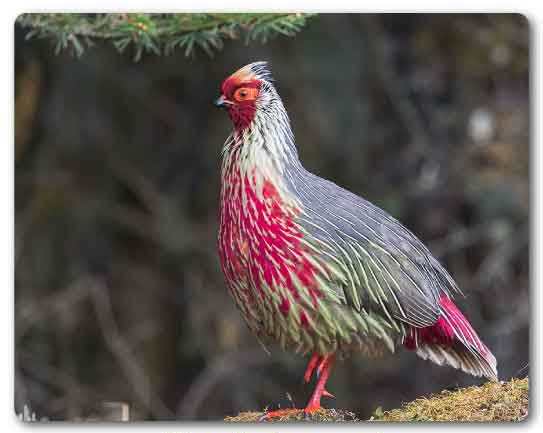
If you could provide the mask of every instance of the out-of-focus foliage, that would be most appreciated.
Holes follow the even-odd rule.
[[[273,348],[269,357],[244,325],[225,288],[216,252],[220,149],[231,127],[226,114],[212,106],[222,80],[237,68],[255,60],[270,60],[280,94],[289,112],[303,163],[307,168],[367,198],[390,212],[418,235],[449,270],[467,296],[457,300],[498,360],[500,379],[527,375],[529,362],[529,215],[530,204],[529,31],[527,21],[520,15],[322,15],[316,16],[296,38],[275,38],[264,45],[230,42],[213,57],[145,56],[137,64],[107,43],[99,43],[78,59],[66,53],[54,56],[47,40],[23,40],[27,31],[16,25],[15,154],[15,270],[16,412],[21,413],[25,404],[41,419],[103,419],[104,402],[122,402],[130,407],[130,419],[215,419],[268,406],[302,406],[312,389],[301,381],[306,360]],[[338,363],[328,387],[337,398],[323,404],[354,412],[359,419],[368,419],[377,407],[387,410],[426,394],[481,382],[460,372],[418,359],[413,353],[401,352],[376,361],[357,356]]]
[[[102,14],[35,13],[19,15],[16,22],[27,30],[26,38],[49,38],[54,44],[56,54],[70,48],[77,57],[81,56],[87,48],[94,46],[97,40],[110,40],[120,53],[131,47],[134,53],[134,60],[138,61],[144,53],[163,54],[170,55],[177,49],[183,50],[186,56],[190,55],[197,46],[211,56],[215,51],[223,48],[225,39],[237,39],[243,34],[246,42],[257,40],[264,42],[276,35],[293,36],[301,30],[310,14],[248,13],[239,14],[229,13],[140,14],[133,13]]]

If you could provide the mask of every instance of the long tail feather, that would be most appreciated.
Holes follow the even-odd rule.
[[[449,365],[475,376],[483,376],[493,380],[498,380],[497,365],[495,357],[481,340],[469,322],[459,310],[449,297],[443,296],[440,301],[440,317],[433,326],[421,328],[411,328],[410,333],[404,340],[404,345],[408,348],[416,351],[417,355],[424,359],[428,359],[439,365]]]

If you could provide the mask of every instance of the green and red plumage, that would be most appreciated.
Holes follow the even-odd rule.
[[[306,411],[319,409],[321,396],[331,396],[324,388],[337,353],[344,356],[355,351],[374,357],[402,346],[440,365],[447,364],[471,374],[497,379],[496,360],[452,301],[452,293],[459,291],[453,279],[418,238],[387,213],[361,198],[340,187],[305,170],[299,160],[287,113],[273,84],[269,70],[263,61],[244,66],[224,81],[217,104],[227,109],[235,128],[224,145],[221,178],[219,253],[227,285],[248,326],[260,339],[277,341],[283,348],[312,355],[304,377],[308,382],[316,369],[319,379]]]

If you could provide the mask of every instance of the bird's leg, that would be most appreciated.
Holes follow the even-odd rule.
[[[322,396],[333,397],[325,388],[326,383],[328,379],[335,360],[335,355],[333,354],[322,356],[322,361],[317,369],[320,370],[318,381],[314,391],[304,411],[307,414],[313,413],[321,408],[320,401]]]
[[[334,354],[322,356],[317,353],[314,353],[311,358],[304,374],[304,380],[306,383],[310,381],[314,371],[317,369],[317,373],[318,379],[317,384],[308,404],[303,412],[307,414],[313,413],[321,408],[320,403],[321,397],[335,397],[325,389],[325,385],[330,374],[331,369],[335,359],[335,355]],[[261,417],[261,420],[284,417],[299,414],[303,410],[295,408],[291,408],[289,409],[281,409],[268,412]]]
[[[317,377],[321,377],[320,376],[325,364],[327,361],[328,356],[324,356],[320,358],[320,361],[317,367]]]
[[[317,373],[317,377],[320,377],[323,368],[326,362],[327,358],[316,353],[315,353],[310,360],[307,367],[304,375],[304,379],[307,384],[310,380],[312,375],[316,367]],[[336,398],[325,389],[324,389],[321,395],[325,397]]]
[[[307,366],[304,376],[304,380],[307,384],[310,381],[314,371],[317,366],[318,369],[318,374],[320,374],[319,370],[322,363],[322,361],[323,357],[317,353],[314,353],[311,358]],[[318,368],[317,364],[319,364]]]

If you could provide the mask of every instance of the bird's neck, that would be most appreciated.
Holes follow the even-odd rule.
[[[258,110],[253,120],[245,129],[235,129],[223,147],[222,178],[223,185],[232,181],[249,179],[250,183],[255,186],[257,194],[261,193],[263,186],[267,183],[273,184],[280,192],[288,194],[291,171],[301,168],[288,116],[280,100],[277,100],[274,104],[269,106],[264,110]]]

